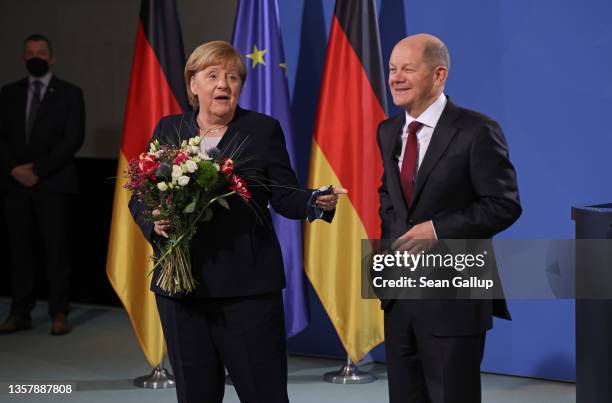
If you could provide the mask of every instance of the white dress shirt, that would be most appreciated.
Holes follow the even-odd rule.
[[[427,150],[434,130],[447,102],[446,96],[442,93],[421,115],[415,118],[411,116],[406,112],[406,121],[402,131],[401,141],[402,140],[401,152],[398,159],[398,166],[401,173],[401,169],[408,135],[408,127],[411,122],[415,120],[423,125],[417,132],[417,151],[418,157],[417,174]]]
[[[217,147],[221,140],[223,136],[201,136],[200,147],[200,149],[202,153],[207,154],[208,150]]]
[[[26,109],[26,125],[28,120],[32,98],[33,98],[34,88],[33,82],[37,80],[41,82],[42,84],[40,91],[40,100],[41,102],[49,86],[50,81],[53,75],[52,71],[48,71],[45,75],[41,77],[37,77],[29,76],[29,85],[27,98]]]
[[[443,92],[421,115],[415,118],[411,116],[406,112],[406,121],[401,135],[402,142],[401,153],[398,159],[398,166],[401,173],[402,163],[408,136],[408,127],[411,122],[415,120],[422,124],[422,126],[417,132],[417,149],[418,157],[417,174],[431,140],[435,128],[446,105],[447,101],[445,94]],[[438,239],[435,227],[432,222],[432,227],[435,239]]]

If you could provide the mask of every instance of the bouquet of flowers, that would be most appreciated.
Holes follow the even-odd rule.
[[[142,154],[136,159],[130,161],[126,173],[128,181],[124,187],[130,191],[133,197],[145,205],[144,218],[151,221],[162,220],[170,220],[169,239],[158,238],[154,241],[159,253],[153,257],[154,269],[161,266],[161,272],[156,284],[163,290],[171,294],[192,292],[196,286],[191,269],[189,245],[199,223],[211,220],[213,215],[212,204],[217,203],[225,208],[229,209],[227,198],[238,194],[247,204],[252,196],[243,178],[234,172],[234,161],[230,158],[214,158],[200,151],[200,137],[196,136],[184,141],[179,145],[162,144],[157,140],[151,142],[148,152]]]

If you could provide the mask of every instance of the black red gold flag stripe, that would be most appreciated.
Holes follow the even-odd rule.
[[[379,301],[361,299],[361,240],[380,237],[379,204],[377,190],[382,176],[382,164],[375,141],[376,127],[386,116],[386,106],[380,44],[374,0],[336,0],[320,93],[311,154],[309,185],[336,184],[349,189],[349,196],[339,204],[332,225],[317,223],[307,226],[305,251],[306,271],[347,352],[353,361],[358,361],[371,349],[383,341],[383,319]]]
[[[123,188],[125,181],[123,174],[130,159],[135,158],[145,150],[158,120],[165,115],[180,113],[188,106],[185,87],[183,83],[184,53],[177,7],[175,0],[142,0],[137,29],[128,95],[124,116],[124,123],[118,167],[106,269],[108,277],[129,315],[138,340],[149,363],[154,367],[161,362],[166,348],[153,294],[149,290],[150,279],[147,275],[152,266],[150,258],[152,251],[150,246],[131,217],[128,207],[129,192]]]

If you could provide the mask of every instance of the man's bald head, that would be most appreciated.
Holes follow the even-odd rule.
[[[402,46],[410,46],[422,49],[423,61],[432,67],[442,66],[449,70],[450,70],[450,57],[448,49],[442,40],[431,34],[422,33],[406,37],[397,43],[395,47]]]
[[[448,73],[449,58],[447,48],[441,40],[432,35],[426,34],[419,34],[405,38],[396,44],[391,54],[389,62],[389,85],[393,99],[395,105],[402,107],[412,116],[416,118],[440,96],[443,92]]]

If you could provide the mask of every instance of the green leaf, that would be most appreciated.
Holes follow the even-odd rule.
[[[194,212],[196,205],[196,198],[194,198],[193,201],[186,206],[183,211],[184,213],[189,214]]]
[[[228,202],[223,198],[219,198],[221,199],[217,199],[217,202],[223,207],[229,210],[230,208]]]
[[[212,209],[208,208],[205,212],[202,220],[204,221],[202,222],[207,222],[211,220],[213,215],[213,213]]]

